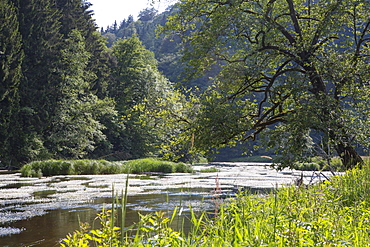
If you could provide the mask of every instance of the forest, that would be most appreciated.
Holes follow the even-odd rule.
[[[0,31],[0,61],[1,65],[0,118],[0,160],[3,165],[17,167],[32,160],[57,159],[100,158],[121,160],[160,155],[161,146],[170,145],[169,141],[178,129],[160,122],[158,117],[155,121],[153,116],[145,116],[144,111],[165,110],[170,111],[181,107],[182,97],[171,82],[160,72],[154,54],[145,47],[136,35],[118,40],[108,48],[106,38],[98,31],[88,2],[63,0],[58,1],[42,0],[16,1],[1,0],[0,11],[1,26]]]
[[[151,157],[192,162],[201,155],[208,154],[227,147],[242,146],[245,152],[261,154],[251,149],[258,146],[269,149],[268,154],[276,153],[276,161],[283,166],[289,166],[294,162],[313,156],[321,156],[328,160],[333,156],[339,156],[347,168],[363,162],[359,154],[367,154],[369,145],[369,24],[366,16],[369,6],[361,1],[355,5],[350,1],[332,1],[326,5],[314,2],[307,6],[302,1],[279,3],[272,1],[247,3],[243,1],[221,1],[212,7],[206,0],[195,4],[191,1],[169,7],[163,14],[152,8],[142,10],[136,21],[132,16],[99,31],[88,1],[50,0],[0,0],[0,77],[1,81],[0,96],[0,160],[3,165],[17,167],[34,160],[80,158],[122,160]]]

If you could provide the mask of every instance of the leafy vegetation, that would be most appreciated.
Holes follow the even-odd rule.
[[[111,162],[104,160],[56,160],[34,161],[23,166],[20,171],[21,171],[22,176],[29,177],[35,177],[59,175],[83,175],[106,174],[110,174],[131,173],[135,174],[148,173],[171,173],[175,172],[182,173],[187,173],[192,172],[191,166],[185,164],[159,160],[150,158],[141,159],[124,162]]]
[[[141,220],[133,226],[124,229],[119,222],[112,228],[107,222],[117,222],[114,211],[103,211],[99,216],[103,226],[96,230],[89,230],[86,224],[81,225],[81,230],[67,236],[63,241],[62,246],[91,246],[95,243],[99,246],[108,246],[112,244],[116,246],[151,246],[155,245],[164,246],[168,245],[179,246],[355,246],[359,247],[370,245],[370,239],[368,225],[370,218],[370,163],[366,163],[363,169],[355,169],[348,171],[342,176],[333,177],[331,181],[307,186],[289,186],[278,189],[268,195],[262,195],[240,194],[235,198],[225,202],[223,206],[214,214],[200,213],[191,212],[190,218],[192,225],[189,233],[180,232],[170,227],[171,223],[178,213],[177,208],[169,218],[162,212],[146,215],[141,215]],[[81,242],[84,245],[76,245]]]
[[[0,0],[0,18],[3,24],[0,30],[0,75],[2,88],[0,92],[0,138],[3,142],[0,159],[2,165],[18,167],[33,160],[64,159],[92,159],[123,160],[147,157],[160,157],[164,159],[197,162],[200,154],[208,154],[225,147],[238,146],[234,154],[227,150],[222,159],[244,152],[251,156],[267,155],[251,149],[255,146],[269,149],[267,154],[283,167],[307,162],[304,157],[322,156],[326,159],[339,155],[346,169],[362,161],[357,152],[369,146],[369,111],[368,24],[367,13],[369,7],[367,1],[332,1],[328,3],[297,1],[214,2],[206,0],[187,0],[170,7],[161,15],[153,8],[144,9],[135,22],[133,16],[98,33],[87,1],[47,0]],[[156,33],[159,24],[162,32]],[[246,145],[249,139],[256,140]]]
[[[357,145],[369,146],[369,63],[369,21],[368,17],[369,5],[367,1],[300,1],[233,1],[183,0],[174,15],[170,17],[162,30],[171,36],[179,34],[184,45],[184,58],[188,63],[190,73],[202,75],[216,66],[220,68],[220,72],[213,76],[213,83],[202,95],[198,102],[199,107],[195,118],[190,120],[192,131],[195,135],[194,148],[201,151],[232,145],[262,136],[265,141],[263,147],[273,149],[279,156],[276,160],[282,167],[291,166],[296,161],[303,160],[308,156],[326,156],[339,155],[346,169],[363,162],[356,150]]]
[[[62,159],[79,159],[83,158],[96,159],[123,160],[154,156],[162,156],[161,146],[171,146],[171,142],[166,136],[180,131],[177,125],[168,125],[165,130],[157,126],[153,116],[147,117],[143,109],[170,111],[179,104],[174,97],[166,97],[171,94],[180,95],[171,82],[159,72],[153,53],[146,49],[138,38],[134,34],[122,40],[116,40],[110,49],[106,45],[106,39],[98,32],[90,10],[90,3],[86,1],[52,0],[0,0],[0,7],[0,66],[1,85],[0,96],[0,139],[2,140],[0,160],[2,165],[9,167],[17,167],[35,160]],[[146,21],[149,13],[143,13],[139,21]]]

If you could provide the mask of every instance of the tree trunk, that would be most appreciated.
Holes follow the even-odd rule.
[[[346,146],[345,144],[341,143],[340,143],[335,148],[338,154],[341,159],[344,166],[346,170],[353,168],[357,165],[358,165],[362,166],[364,162],[362,158],[352,146]]]

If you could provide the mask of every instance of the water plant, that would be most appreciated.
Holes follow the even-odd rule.
[[[221,171],[217,168],[215,167],[208,167],[210,168],[203,169],[198,172],[204,173],[208,173],[217,172]]]
[[[170,226],[172,221],[179,213],[177,207],[169,217],[162,212],[140,216],[141,220],[129,228],[119,225],[112,228],[114,233],[103,235],[107,238],[113,238],[117,241],[115,246],[359,246],[370,246],[370,162],[361,169],[353,169],[343,175],[334,177],[329,181],[307,186],[286,186],[275,190],[267,195],[255,195],[248,192],[241,192],[234,198],[227,201],[214,213],[197,213],[191,210],[189,217],[192,225],[189,232],[175,230]],[[62,246],[110,246],[91,241],[97,231],[84,229],[82,224],[82,228],[63,240]],[[109,212],[100,216],[111,222],[115,215]],[[99,232],[107,232],[107,225],[103,224]],[[71,243],[86,243],[86,245],[75,245]]]
[[[35,177],[59,175],[83,175],[106,174],[135,173],[135,174],[144,173],[170,173],[175,172],[184,173],[193,171],[190,165],[185,164],[159,160],[160,159],[149,158],[144,159],[132,160],[129,161],[111,162],[104,160],[56,160],[34,161],[23,166],[20,171],[21,171],[22,176],[29,177]]]

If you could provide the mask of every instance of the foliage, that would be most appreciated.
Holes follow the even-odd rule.
[[[118,114],[117,118],[109,120],[107,124],[110,128],[105,132],[113,147],[110,153],[120,152],[124,153],[125,159],[141,158],[158,152],[156,135],[153,132],[153,128],[140,119],[140,114],[136,108],[141,103],[148,97],[158,97],[157,91],[166,90],[161,87],[165,79],[157,72],[156,63],[153,53],[144,48],[140,40],[136,37],[119,40],[112,46],[112,54],[115,59],[115,65],[112,69],[115,81],[108,86],[109,95],[115,100],[115,108]]]
[[[369,5],[367,1],[295,1],[291,0],[239,1],[186,0],[181,2],[175,15],[171,16],[163,30],[170,35],[180,35],[183,41],[185,58],[188,62],[190,73],[202,75],[215,66],[220,67],[220,73],[213,78],[213,84],[202,96],[199,111],[192,125],[195,136],[195,147],[200,150],[207,150],[211,147],[222,147],[255,138],[261,134],[265,135],[265,145],[275,150],[281,156],[276,160],[283,168],[309,155],[331,156],[335,153],[340,156],[347,169],[363,161],[354,148],[358,144],[368,147],[369,143],[369,53],[368,45],[370,23],[368,17]]]
[[[236,197],[225,203],[214,216],[205,213],[197,214],[192,210],[190,217],[192,226],[188,234],[176,231],[171,228],[170,224],[179,212],[175,209],[171,217],[166,217],[162,212],[146,215],[140,215],[141,221],[124,230],[124,239],[116,246],[165,246],[169,245],[178,246],[355,246],[359,247],[370,245],[368,226],[370,218],[369,206],[370,202],[370,166],[368,162],[363,169],[354,169],[341,176],[333,177],[331,181],[307,186],[289,186],[278,189],[268,195],[254,195],[241,193]],[[98,232],[102,233],[109,231],[106,226],[98,230],[85,231],[82,225],[83,236],[79,230],[62,241],[72,244],[71,240],[85,242]],[[117,237],[123,226],[118,224],[117,231],[112,234],[104,234],[104,241],[119,241]],[[108,221],[114,221],[114,214],[108,214]],[[71,244],[63,246],[78,246]],[[134,228],[136,231],[127,231]]]
[[[114,24],[101,32],[108,40],[107,46],[111,47],[116,40],[137,36],[142,42],[145,48],[153,52],[158,62],[158,70],[162,73],[172,82],[179,82],[186,81],[186,86],[188,88],[194,87],[205,88],[209,83],[209,76],[212,76],[212,73],[206,75],[200,78],[193,78],[189,81],[185,73],[185,63],[182,61],[181,42],[179,35],[173,35],[169,37],[163,34],[156,32],[157,26],[164,26],[167,21],[167,18],[172,15],[177,11],[176,5],[167,8],[163,13],[157,14],[156,10],[152,8],[148,8],[143,10],[139,13],[138,20],[134,21],[132,16],[123,20],[116,30]]]
[[[306,163],[300,163],[298,162],[294,164],[294,169],[300,170],[321,171],[345,171],[345,167],[343,167],[343,165],[339,157],[333,157],[328,160],[326,160],[321,157],[312,157],[308,159]]]
[[[177,163],[148,158],[146,159],[133,160],[125,162],[111,162],[104,160],[56,160],[34,161],[23,166],[20,171],[23,177],[35,177],[61,175],[84,175],[107,174],[134,173],[134,174],[147,173],[171,173],[175,172],[182,173],[187,173],[192,172],[191,166],[181,163]]]
[[[188,173],[193,171],[191,167],[191,166],[185,164],[180,162],[180,163],[171,162],[167,161],[159,160],[151,158],[146,158],[144,159],[132,160],[127,162],[128,169],[131,173],[138,174],[147,172],[168,173],[176,172],[179,173]]]
[[[105,38],[98,32],[90,9],[90,3],[85,1],[55,0],[1,0],[0,18],[2,22],[0,30],[0,76],[1,80],[0,101],[0,137],[2,141],[0,161],[7,166],[11,165],[17,167],[34,160],[94,158],[99,159],[103,157],[112,160],[124,160],[160,154],[160,149],[167,133],[160,133],[162,129],[156,128],[153,116],[147,117],[142,103],[152,107],[175,88],[157,69],[157,62],[153,54],[145,48],[136,36],[114,42],[112,49],[107,48]],[[147,23],[157,15],[155,9],[148,9],[140,13],[142,23]],[[130,17],[122,26],[128,26],[134,20]],[[113,29],[118,32],[117,22]],[[170,130],[171,135],[176,131]],[[154,34],[154,27],[150,35]]]
[[[6,48],[6,57],[12,64],[1,66],[1,73],[5,73],[3,79],[9,83],[14,80],[11,91],[7,85],[3,85],[7,95],[1,103],[2,118],[7,118],[2,129],[7,131],[5,135],[0,137],[4,142],[1,160],[4,164],[18,166],[32,160],[36,160],[52,158],[77,158],[84,157],[96,147],[96,143],[102,141],[105,137],[101,131],[104,127],[100,120],[102,116],[114,116],[113,101],[107,98],[105,81],[108,76],[109,57],[101,35],[96,30],[95,24],[88,9],[89,5],[83,1],[23,0],[25,1],[10,0],[1,2],[12,7],[6,11],[9,16],[2,26],[0,36],[6,35],[7,39],[11,44],[12,49]],[[14,10],[14,15],[10,17],[10,9]],[[6,47],[7,43],[0,42]]]
[[[155,155],[159,155],[169,160],[176,160],[183,157],[185,153],[182,149],[187,149],[180,145],[175,148],[173,144],[174,140],[183,129],[183,125],[179,124],[178,117],[185,118],[184,113],[188,111],[187,101],[183,93],[176,89],[171,82],[160,73],[157,68],[157,62],[154,57],[153,53],[146,49],[136,35],[132,37],[119,40],[112,46],[112,54],[116,60],[116,64],[113,69],[115,80],[109,87],[110,96],[115,99],[118,116],[116,119],[108,120],[107,126],[110,126],[105,132],[113,147],[110,152],[114,155],[120,153],[125,159],[140,158]]]
[[[63,80],[58,87],[61,96],[52,119],[51,135],[46,139],[50,144],[49,151],[55,153],[60,157],[81,158],[89,152],[93,150],[96,142],[105,138],[102,132],[104,126],[99,122],[100,116],[109,114],[114,115],[113,108],[113,101],[107,99],[101,100],[94,94],[90,91],[91,81],[95,75],[86,70],[91,54],[87,52],[83,38],[78,30],[72,30],[67,39],[63,40],[66,44],[64,49],[61,50],[62,61],[61,72],[61,76]]]
[[[21,67],[22,76],[19,83],[19,109],[15,118],[18,134],[12,138],[17,142],[12,145],[11,150],[8,150],[13,156],[11,161],[15,166],[40,156],[47,152],[44,136],[48,133],[47,128],[50,124],[50,117],[55,109],[57,97],[56,96],[57,90],[51,90],[57,83],[59,79],[57,71],[60,59],[59,49],[62,41],[58,31],[60,26],[58,21],[60,16],[57,10],[52,7],[49,0],[26,1],[18,1],[12,0],[17,13],[19,30],[22,40],[22,49],[24,53],[24,57]]]
[[[2,144],[0,148],[1,158],[7,166],[10,164],[13,156],[11,151],[19,140],[17,140],[16,136],[20,136],[18,132],[19,124],[17,124],[16,117],[19,110],[19,85],[21,77],[21,65],[24,55],[21,44],[22,44],[22,39],[19,30],[19,24],[14,5],[9,0],[2,0],[0,3],[0,65],[0,140],[2,140]]]

